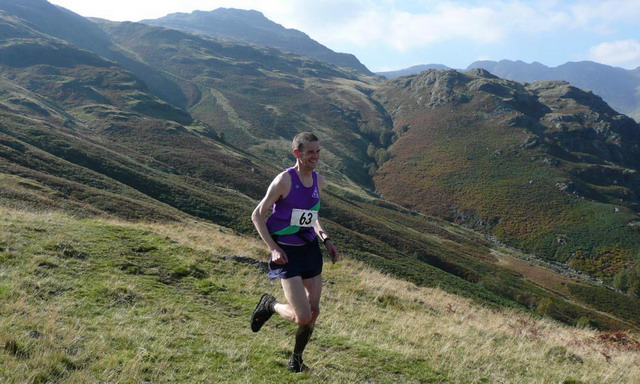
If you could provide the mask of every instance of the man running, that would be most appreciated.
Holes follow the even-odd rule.
[[[251,317],[251,329],[256,333],[274,313],[298,325],[293,352],[287,364],[287,369],[293,372],[302,372],[307,369],[302,360],[302,354],[311,336],[318,316],[322,284],[321,277],[323,260],[318,241],[323,242],[334,263],[338,260],[338,251],[317,218],[320,205],[320,193],[325,179],[314,171],[319,159],[320,149],[318,138],[312,133],[304,132],[295,136],[292,143],[296,164],[277,175],[270,185],[265,196],[252,213],[252,220],[258,232],[271,251],[268,276],[270,280],[280,278],[286,303],[278,303],[272,295],[265,293],[261,298]],[[272,208],[273,214],[265,221],[265,216]]]

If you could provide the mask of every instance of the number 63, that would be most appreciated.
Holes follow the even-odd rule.
[[[313,213],[303,213],[301,216],[299,222],[301,227],[302,226],[307,225],[311,224],[311,223],[313,219]]]

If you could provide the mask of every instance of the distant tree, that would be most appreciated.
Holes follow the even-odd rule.
[[[396,130],[392,138],[391,139],[392,143],[395,143],[407,130],[408,132],[409,126],[407,125],[403,125],[403,126]]]
[[[613,283],[614,287],[624,292],[640,297],[640,264],[637,264],[634,268],[623,270],[617,273],[614,278]]]
[[[380,148],[375,152],[375,156],[376,164],[380,167],[388,160],[390,159],[390,154],[387,150]]]
[[[577,328],[593,328],[597,329],[599,324],[595,321],[587,317],[584,316],[579,318],[576,324]]]
[[[391,131],[382,131],[380,134],[380,143],[382,147],[388,147],[392,142],[392,138],[395,132]]]
[[[367,156],[372,159],[374,158],[376,149],[374,145],[371,142],[368,146],[367,151]]]

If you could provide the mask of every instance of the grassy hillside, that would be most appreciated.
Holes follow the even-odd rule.
[[[264,278],[264,246],[255,240],[241,237],[222,227],[195,221],[166,224],[76,218],[60,213],[36,213],[0,207],[0,296],[5,304],[0,309],[0,343],[5,349],[0,355],[0,378],[7,382],[61,383],[114,382],[378,382],[480,383],[484,382],[543,383],[634,383],[640,380],[640,344],[627,333],[601,333],[588,329],[570,328],[517,311],[490,309],[437,289],[423,288],[385,276],[350,258],[338,264],[326,266],[323,312],[306,357],[312,372],[299,376],[283,370],[293,340],[294,327],[275,317],[256,335],[249,330],[248,318],[258,296],[265,291],[280,295],[278,286]]]

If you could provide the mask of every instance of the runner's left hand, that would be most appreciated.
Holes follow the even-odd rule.
[[[329,253],[331,257],[332,263],[336,263],[339,259],[339,256],[338,251],[336,246],[334,245],[332,240],[327,240],[325,243],[326,248]]]

